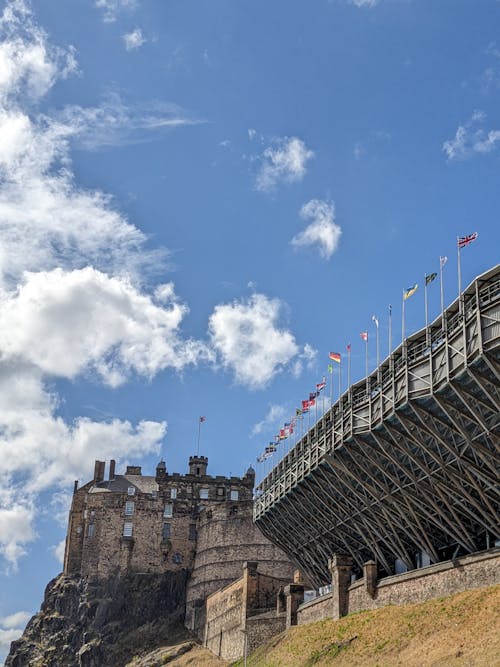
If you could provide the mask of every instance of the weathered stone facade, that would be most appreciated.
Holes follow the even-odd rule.
[[[288,557],[277,547],[264,537],[252,520],[252,501],[241,501],[237,503],[226,503],[212,506],[199,513],[197,549],[191,576],[188,582],[186,606],[186,626],[202,639],[204,634],[205,614],[205,601],[209,595],[240,578],[243,566],[250,559],[258,560],[260,574],[288,581],[292,579],[294,567]]]
[[[330,563],[332,574],[332,592],[301,605],[298,610],[298,625],[329,618],[337,619],[349,613],[370,610],[388,605],[400,605],[424,602],[431,599],[445,596],[471,589],[500,583],[500,548],[491,550],[428,566],[378,580],[376,564],[370,561],[365,564],[363,577],[350,584],[344,572],[339,573],[338,568],[348,568],[346,558],[331,559]]]
[[[223,513],[230,519],[237,516],[240,506],[251,504],[255,473],[250,468],[243,478],[206,475],[208,461],[205,456],[190,457],[188,475],[168,474],[164,462],[158,463],[155,477],[142,475],[140,466],[129,466],[124,475],[115,475],[115,463],[111,460],[108,479],[104,480],[105,462],[96,461],[94,479],[79,489],[76,484],[69,519],[63,574],[88,577],[97,579],[125,572],[159,573],[193,568],[196,551],[199,518],[208,507],[224,506]],[[246,537],[241,532],[241,521],[236,523],[233,542],[242,546]]]
[[[286,619],[284,613],[278,614],[276,610],[276,598],[283,585],[287,583],[287,579],[281,579],[264,574],[258,571],[259,564],[255,562],[246,562],[243,568],[243,576],[224,588],[211,594],[206,600],[206,620],[204,628],[204,645],[217,655],[226,660],[235,660],[241,658],[245,652],[251,652],[268,639],[285,629]]]
[[[208,628],[224,628],[223,637],[211,638],[208,647],[222,655],[238,658],[242,655],[247,616],[252,616],[247,646],[257,645],[285,623],[285,614],[259,620],[255,616],[256,611],[265,612],[275,608],[277,589],[292,580],[294,568],[289,558],[263,535],[253,521],[253,490],[255,474],[251,467],[242,478],[207,475],[208,460],[203,456],[190,457],[188,475],[168,474],[164,462],[158,463],[155,477],[143,475],[140,467],[129,465],[123,475],[115,475],[115,461],[110,462],[108,479],[104,480],[106,463],[96,460],[93,480],[78,489],[76,483],[69,519],[64,566],[65,576],[77,576],[90,581],[101,581],[134,573],[161,575],[166,572],[188,572],[185,601],[185,626],[206,641]],[[253,569],[242,590],[240,577],[246,562],[259,560],[259,576]],[[215,600],[207,613],[207,597],[222,595],[222,606],[218,612]],[[215,644],[224,641],[224,649]]]

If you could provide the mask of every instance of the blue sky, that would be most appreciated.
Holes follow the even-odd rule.
[[[439,256],[449,257],[444,270],[445,301],[449,304],[457,295],[456,237],[477,231],[480,237],[462,253],[463,285],[498,262],[499,235],[500,59],[500,4],[494,0],[326,0],[285,2],[165,0],[14,0],[0,4],[0,393],[0,646],[4,649],[39,605],[45,584],[61,570],[60,555],[73,479],[89,480],[96,457],[140,464],[150,473],[162,455],[169,470],[183,472],[196,446],[199,415],[206,415],[200,446],[212,474],[243,474],[326,372],[329,351],[342,352],[352,343],[352,380],[364,373],[364,345],[358,334],[369,331],[370,369],[375,365],[374,313],[380,321],[381,352],[388,352],[387,305],[394,304],[393,342],[400,342],[401,291],[417,282],[421,286],[405,307],[407,333],[424,325],[423,274],[439,270]],[[439,284],[429,286],[430,317],[439,313]]]

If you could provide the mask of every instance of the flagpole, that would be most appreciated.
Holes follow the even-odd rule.
[[[402,310],[402,343],[404,343],[405,333],[405,304],[404,293],[403,291]]]
[[[391,355],[392,351],[392,306],[390,303],[389,308],[389,355]]]
[[[459,312],[462,312],[461,288],[461,258],[459,237],[457,237],[457,243],[458,265],[458,286],[459,308]]]
[[[201,419],[199,419],[198,422],[198,433],[197,446],[197,450],[196,455],[199,456],[199,450],[201,431]]]
[[[348,388],[350,388],[351,384],[351,345],[350,342],[347,348],[348,356]]]
[[[443,276],[444,258],[440,256],[440,263],[439,261],[440,267],[440,300],[442,320],[442,327],[444,330],[444,293]]]
[[[340,402],[341,392],[341,361],[339,364],[339,400]]]
[[[376,326],[376,350],[377,368],[378,370],[380,363],[380,355],[379,334],[379,323],[378,318],[374,315],[373,314],[372,319]]]
[[[425,315],[425,326],[427,332],[428,326],[428,305],[427,284],[427,274],[424,274],[424,293]]]
[[[365,345],[365,376],[368,380],[368,336],[366,336]]]
[[[330,371],[329,369],[330,375],[330,408],[333,404],[333,365],[330,364],[329,366],[331,369]]]

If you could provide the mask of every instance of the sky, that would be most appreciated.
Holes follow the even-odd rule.
[[[478,239],[462,250],[462,285],[499,261],[500,51],[500,3],[495,0],[211,0],[0,0],[0,597],[0,660],[41,603],[46,583],[60,572],[73,480],[90,481],[95,459],[140,465],[150,475],[162,456],[169,471],[185,473],[189,456],[198,451],[209,458],[209,474],[242,475],[253,464],[260,479],[272,463],[257,464],[255,460],[327,373],[329,351],[342,354],[342,391],[346,390],[346,345],[351,344],[351,381],[364,377],[365,347],[359,333],[367,331],[370,371],[376,366],[376,316],[383,358],[388,352],[388,307],[393,305],[393,343],[400,343],[402,291],[417,283],[420,287],[406,303],[406,333],[424,326],[424,275],[439,271],[439,257],[448,257],[442,276],[446,305],[457,297],[457,237],[477,232]],[[428,286],[430,319],[440,314],[439,280]],[[284,442],[274,460],[295,441]],[[322,408],[331,397],[326,385]]]

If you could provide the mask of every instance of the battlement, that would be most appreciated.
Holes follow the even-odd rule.
[[[209,506],[244,503],[246,505],[252,500],[255,475],[253,468],[249,468],[242,477],[211,476],[207,474],[208,457],[196,455],[189,458],[189,471],[185,474],[167,472],[166,462],[162,459],[156,466],[155,475],[143,474],[141,466],[128,465],[123,474],[116,474],[116,464],[114,460],[109,461],[109,474],[106,480],[106,461],[95,461],[93,479],[79,488],[76,481],[70,513],[64,565],[64,573],[99,577],[122,571],[159,572],[192,567],[197,545],[198,521],[201,511]]]

